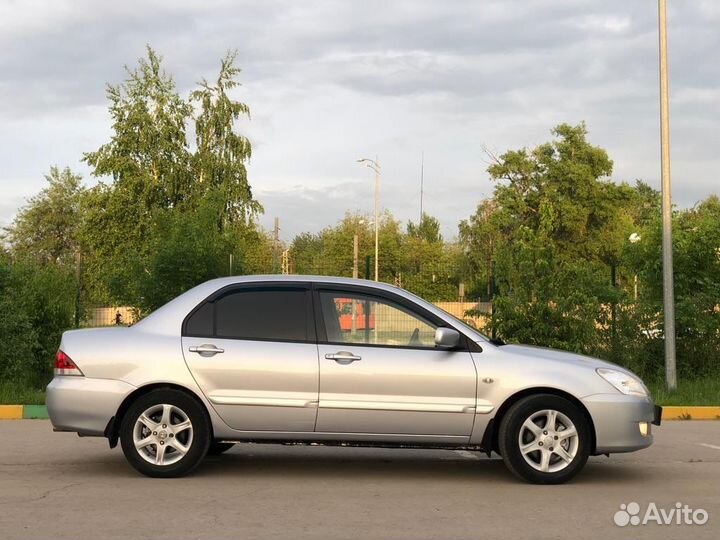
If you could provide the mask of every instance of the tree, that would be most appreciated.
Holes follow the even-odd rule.
[[[164,234],[173,235],[178,230],[196,234],[193,212],[208,230],[206,240],[234,235],[233,250],[241,246],[238,242],[257,247],[262,245],[262,235],[257,233],[254,218],[263,208],[253,199],[244,164],[251,154],[250,142],[234,130],[239,117],[250,113],[247,105],[233,100],[228,93],[238,85],[236,79],[241,71],[234,66],[235,54],[229,54],[221,62],[220,72],[214,86],[203,79],[187,101],[178,94],[172,77],[163,71],[161,58],[148,46],[147,58],[140,59],[138,69],[128,70],[129,79],[118,86],[107,86],[114,131],[110,141],[84,157],[97,177],[112,179],[88,191],[81,238],[87,247],[88,284],[96,298],[145,307],[156,306],[156,299],[147,288],[147,275],[165,275],[165,284],[174,276],[163,273],[175,270],[177,282],[190,287],[192,280],[214,275],[196,271],[196,263],[187,257],[179,258],[171,266],[164,266],[157,259],[178,246],[160,246],[155,242]],[[246,268],[264,267],[256,257],[244,252],[241,257]],[[195,149],[187,141],[188,125],[194,121]],[[216,273],[221,270],[214,263],[208,265]],[[229,246],[223,256],[229,261]],[[241,268],[239,259],[233,271]]]
[[[12,247],[12,251],[16,256],[29,257],[47,264],[75,265],[79,249],[79,230],[81,219],[81,200],[85,192],[80,175],[75,174],[67,167],[61,170],[57,166],[53,166],[45,177],[49,185],[29,200],[27,205],[19,211],[13,223],[7,230],[7,239]]]
[[[440,231],[440,224],[437,218],[431,216],[423,212],[420,221],[416,224],[411,221],[408,222],[407,227],[407,235],[410,237],[420,239],[432,244],[437,244],[442,243],[443,240]]]
[[[426,299],[435,301],[446,300],[456,300],[458,296],[458,271],[448,246],[443,241],[439,220],[423,212],[420,222],[416,224],[409,220],[407,226],[407,234],[402,238],[401,261],[401,282],[402,286]]]
[[[342,220],[335,227],[328,227],[316,235],[305,233],[296,236],[291,245],[291,251],[297,272],[308,272],[321,275],[352,276],[353,264],[353,236],[358,235],[359,251],[359,275],[364,278],[364,261],[367,256],[375,258],[375,230],[368,216],[347,212]],[[381,281],[393,282],[400,269],[400,253],[402,238],[399,222],[394,219],[391,213],[385,212],[381,217],[379,232],[379,273]]]
[[[251,156],[251,145],[249,139],[234,132],[234,124],[242,116],[249,116],[249,107],[245,104],[231,99],[227,92],[240,84],[236,80],[240,73],[240,69],[234,66],[236,52],[229,53],[222,59],[220,71],[214,86],[203,79],[200,84],[200,88],[191,93],[191,102],[199,103],[200,111],[195,120],[195,128],[197,149],[193,157],[193,172],[197,182],[195,190],[202,194],[217,191],[223,194],[224,203],[223,216],[230,221],[248,221],[262,211],[262,207],[253,197],[247,178],[245,163]]]
[[[514,242],[498,250],[498,293],[494,300],[494,309],[490,329],[503,338],[524,343],[552,347],[590,354],[597,353],[596,325],[602,311],[601,297],[608,295],[608,285],[599,267],[579,261],[568,261],[559,256],[557,245],[542,232],[534,231],[528,227],[522,227],[518,231]]]
[[[75,282],[71,269],[59,264],[48,264],[31,257],[11,257],[6,251],[0,251],[0,333],[3,337],[3,346],[0,350],[0,380],[13,382],[17,387],[42,388],[52,377],[52,363],[62,332],[72,326],[75,309]]]
[[[574,126],[562,124],[552,130],[555,139],[532,149],[511,150],[494,159],[488,170],[492,180],[497,182],[492,199],[482,202],[474,216],[460,224],[460,233],[472,265],[478,271],[490,294],[493,276],[497,285],[492,326],[497,334],[505,339],[548,344],[581,352],[597,352],[603,350],[606,356],[616,358],[616,307],[623,299],[624,290],[614,286],[610,278],[621,263],[628,237],[646,213],[638,208],[653,197],[644,184],[638,188],[611,182],[612,162],[604,150],[588,143],[585,124]]]
[[[324,274],[322,267],[322,261],[321,256],[323,245],[322,235],[304,232],[297,235],[293,240],[290,247],[290,251],[294,264],[294,272],[299,274],[320,275]]]
[[[388,211],[381,216],[379,235],[379,280],[391,283],[396,283],[428,299],[435,300],[456,300],[458,292],[460,257],[457,247],[443,242],[438,219],[425,214],[419,224],[408,222],[405,235],[401,230],[401,225]],[[348,212],[336,226],[327,228],[317,234],[302,233],[293,240],[290,250],[297,273],[327,275],[352,276],[353,264],[353,236],[358,235],[358,273],[361,278],[365,276],[365,259],[375,257],[374,225],[366,215]]]
[[[558,244],[561,256],[571,257],[599,258],[606,243],[607,227],[616,221],[620,209],[630,207],[634,201],[634,190],[626,184],[615,184],[609,180],[613,164],[605,150],[590,144],[586,139],[587,131],[585,123],[574,126],[561,124],[552,130],[555,140],[541,145],[532,150],[509,151],[497,158],[488,169],[491,179],[497,182],[493,198],[497,208],[496,222],[506,238],[511,239],[513,232],[523,225],[532,230],[547,229],[548,237]]]
[[[675,289],[677,353],[679,374],[681,378],[695,378],[705,376],[713,376],[720,371],[720,258],[720,199],[714,194],[691,209],[673,212],[673,242]],[[643,228],[638,228],[641,240],[627,248],[625,260],[629,270],[638,275],[641,284],[637,312],[644,332],[659,350],[662,343],[662,305],[663,291],[662,268],[662,221],[660,211],[658,207]],[[656,373],[662,373],[662,354],[647,360],[655,365]]]
[[[469,284],[469,291],[472,296],[490,300],[493,294],[493,265],[497,250],[503,241],[503,228],[500,223],[501,216],[497,211],[497,206],[494,199],[485,199],[479,204],[475,213],[459,223],[459,235],[460,243],[464,248],[466,263],[469,267],[469,273],[474,277]]]

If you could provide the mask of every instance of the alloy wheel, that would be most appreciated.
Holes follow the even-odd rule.
[[[579,438],[577,430],[572,421],[564,413],[551,409],[544,409],[534,413],[525,420],[520,429],[518,440],[520,451],[525,461],[536,470],[547,473],[551,473],[561,471],[570,465],[577,455],[579,444]]]
[[[138,454],[149,463],[162,466],[175,464],[182,459],[190,449],[193,439],[193,426],[187,414],[177,406],[169,404],[157,404],[148,408],[137,418],[133,430],[133,443]]]

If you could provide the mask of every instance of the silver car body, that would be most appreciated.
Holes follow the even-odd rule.
[[[231,441],[339,441],[357,443],[477,446],[489,450],[493,419],[520,396],[539,391],[554,392],[582,405],[594,428],[593,454],[627,452],[650,446],[653,435],[640,432],[639,423],[652,423],[656,412],[650,397],[622,394],[596,373],[596,368],[624,369],[602,360],[550,349],[513,345],[497,345],[437,307],[397,287],[368,281],[325,277],[272,275],[222,278],[203,283],[166,304],[133,326],[69,331],[64,334],[60,346],[82,370],[84,377],[55,377],[47,389],[47,406],[55,430],[76,432],[85,436],[109,436],[112,442],[113,421],[131,397],[155,385],[177,386],[198,396],[208,410],[215,439]],[[211,294],[238,283],[291,283],[363,287],[368,294],[381,293],[404,299],[429,312],[476,344],[462,351],[374,347],[353,348],[321,343],[296,343],[184,337],[181,331],[184,318]],[[208,356],[190,352],[190,348],[206,345],[222,348],[224,353]],[[338,352],[362,355],[362,361],[340,362],[325,358]]]

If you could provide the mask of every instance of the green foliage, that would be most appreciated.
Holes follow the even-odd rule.
[[[375,244],[375,229],[369,218],[363,215],[347,213],[343,219],[334,227],[328,227],[316,235],[304,233],[296,237],[291,244],[290,252],[295,263],[295,272],[322,275],[352,276],[353,266],[353,236],[358,235],[359,255],[358,268],[360,277],[364,277],[365,259],[368,255],[374,262]],[[401,236],[400,225],[388,211],[381,216],[378,237],[379,250],[381,254],[379,262],[380,280],[392,282],[399,269]],[[374,276],[374,265],[371,261],[371,280]]]
[[[146,59],[140,59],[138,68],[133,70],[127,69],[128,79],[120,85],[107,85],[107,95],[110,102],[109,110],[113,123],[111,140],[96,151],[86,153],[83,158],[93,169],[93,175],[99,177],[112,176],[115,190],[131,193],[136,204],[126,210],[144,218],[148,210],[173,206],[183,202],[191,191],[192,179],[189,168],[190,154],[186,138],[186,127],[192,116],[192,106],[180,97],[176,90],[174,80],[162,70],[161,58],[148,46]],[[146,223],[143,218],[136,224],[141,231]]]
[[[45,177],[49,185],[29,200],[27,205],[19,211],[12,225],[7,230],[7,239],[12,246],[14,254],[24,257],[29,257],[48,264],[74,265],[79,247],[78,231],[81,219],[81,202],[84,192],[81,182],[81,176],[75,174],[68,168],[61,170],[55,165]]]
[[[612,164],[605,151],[588,143],[584,123],[573,127],[563,124],[552,131],[556,139],[531,150],[510,151],[495,159],[488,171],[497,183],[493,198],[481,202],[476,213],[460,224],[460,236],[476,278],[472,290],[491,294],[493,277],[497,284],[493,317],[488,330],[506,340],[549,346],[604,357],[629,367],[651,381],[663,376],[661,224],[658,193],[639,180],[634,186],[609,182]],[[720,200],[712,196],[692,210],[675,213],[674,236],[678,363],[680,378],[717,375],[720,370]],[[629,241],[630,233],[637,233],[642,240],[634,244]],[[638,281],[639,299],[635,300],[635,275]]]
[[[400,224],[388,211],[381,216],[379,232],[379,281],[398,284],[423,297],[432,300],[457,300],[459,279],[458,270],[462,256],[455,245],[444,242],[440,233],[440,226],[437,219],[424,213],[418,225],[409,221],[405,235],[401,230]],[[295,273],[325,275],[352,276],[353,266],[353,236],[357,235],[359,248],[358,274],[361,278],[365,276],[365,259],[370,256],[370,279],[374,278],[375,235],[374,225],[368,216],[348,213],[335,227],[329,227],[317,234],[302,233],[293,240],[290,249]]]
[[[423,240],[431,244],[441,244],[443,240],[440,231],[440,224],[437,218],[431,216],[426,213],[423,213],[418,224],[409,221],[407,225],[407,236],[413,238]]]
[[[593,353],[596,323],[601,311],[601,296],[607,297],[607,284],[591,265],[563,260],[553,242],[527,227],[517,230],[516,240],[505,249],[498,250],[497,272],[502,278],[498,280],[498,294],[494,301],[494,315],[491,326],[499,336],[523,343],[552,347],[586,353]]]
[[[77,285],[72,273],[62,266],[41,264],[33,260],[13,260],[4,251],[0,255],[0,334],[3,338],[3,346],[0,350],[0,380],[9,381],[37,389],[50,380],[53,358],[58,346],[62,331],[72,327],[75,310],[75,293]]]
[[[260,245],[264,237],[255,230],[254,219],[263,208],[253,199],[244,162],[251,156],[250,141],[234,131],[236,122],[250,112],[248,106],[232,99],[228,92],[237,86],[240,70],[234,66],[235,54],[229,54],[222,60],[219,74],[214,85],[203,80],[186,101],[178,94],[173,79],[162,70],[161,58],[148,47],[148,58],[140,60],[138,69],[128,71],[129,79],[120,85],[107,87],[114,130],[111,140],[96,151],[85,154],[85,161],[93,167],[94,176],[113,178],[111,183],[101,183],[90,190],[84,200],[82,236],[88,289],[94,298],[148,309],[201,281],[228,272],[231,253],[239,260],[233,271],[240,269],[244,259],[246,268],[260,268],[262,264],[247,253],[232,253],[238,249]],[[195,147],[191,148],[187,138],[188,126],[194,122]],[[233,234],[236,242],[227,240]]]
[[[229,53],[221,62],[221,68],[214,87],[203,79],[199,89],[191,93],[191,101],[199,103],[200,111],[195,120],[195,128],[197,149],[192,160],[194,176],[197,180],[198,187],[194,190],[203,194],[209,192],[220,192],[224,197],[224,217],[229,221],[247,221],[262,211],[262,207],[253,197],[247,178],[245,163],[251,156],[251,144],[247,138],[234,132],[234,124],[243,116],[249,116],[249,108],[246,104],[232,100],[227,92],[240,85],[236,80],[240,73],[240,69],[234,66],[237,53]]]
[[[720,198],[712,196],[692,209],[675,213],[673,220],[673,242],[676,319],[676,343],[679,377],[703,377],[720,371]],[[662,297],[663,291],[661,249],[662,235],[660,215],[657,211],[640,231],[641,239],[638,243],[628,248],[626,256],[629,268],[638,275],[641,283],[640,294],[641,302],[638,308],[644,316],[646,327],[654,330],[655,341],[661,341],[663,324],[662,313]]]
[[[323,239],[322,234],[316,234],[305,232],[296,236],[291,243],[290,250],[293,256],[294,270],[295,273],[309,275],[319,273],[319,261],[321,261],[321,256],[323,245]]]
[[[651,194],[643,184],[639,188],[609,182],[613,164],[603,149],[592,146],[586,139],[587,131],[584,124],[573,126],[562,124],[553,130],[554,140],[530,150],[509,151],[494,160],[488,171],[497,184],[492,199],[481,203],[476,214],[460,224],[460,233],[469,253],[470,264],[481,270],[481,287],[488,282],[487,291],[493,295],[493,277],[497,287],[490,330],[503,339],[560,348],[617,360],[621,358],[618,305],[626,299],[625,292],[611,283],[611,272],[620,265],[629,234],[638,227],[646,212],[640,202],[647,202]]]

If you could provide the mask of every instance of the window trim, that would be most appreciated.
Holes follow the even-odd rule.
[[[476,350],[469,343],[469,339],[464,333],[423,307],[400,295],[380,289],[359,285],[349,285],[313,282],[311,285],[314,305],[317,343],[324,345],[333,345],[349,347],[371,347],[408,350],[447,352],[468,352]],[[408,313],[437,327],[449,327],[459,332],[461,337],[458,347],[451,349],[442,349],[435,347],[422,347],[406,345],[398,345],[363,343],[334,342],[328,340],[320,300],[320,292],[332,292],[346,294],[350,296],[359,294],[371,298],[377,298],[384,301],[397,304],[404,308]]]
[[[244,341],[317,344],[317,337],[314,312],[314,300],[309,282],[274,281],[261,282],[236,283],[228,285],[213,292],[196,305],[184,318],[181,327],[181,337]],[[290,290],[303,291],[305,296],[306,339],[302,340],[271,338],[231,337],[217,336],[217,311],[214,303],[226,296],[239,292],[268,291],[277,291],[279,290]],[[207,303],[213,303],[212,336],[191,334],[187,332],[187,323],[192,316]]]

